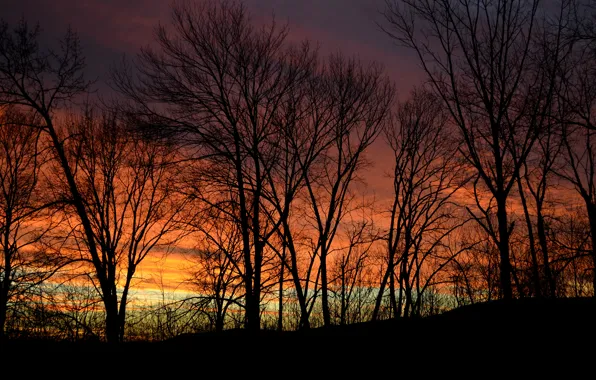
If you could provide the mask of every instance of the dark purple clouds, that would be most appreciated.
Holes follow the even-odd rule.
[[[0,16],[13,25],[22,15],[30,22],[39,21],[44,31],[44,38],[57,39],[63,34],[67,26],[71,25],[79,34],[87,59],[89,77],[98,78],[97,88],[102,92],[107,90],[105,83],[111,66],[117,63],[123,55],[132,56],[143,46],[151,43],[153,29],[160,22],[165,24],[169,22],[169,0],[8,0],[8,4],[3,4]],[[319,42],[323,55],[340,51],[347,55],[354,55],[365,61],[377,61],[383,64],[391,78],[395,81],[400,97],[406,96],[413,85],[419,83],[421,76],[416,59],[409,51],[395,46],[392,42],[379,28],[376,23],[382,21],[381,11],[385,0],[245,0],[246,5],[256,23],[268,22],[273,14],[281,22],[289,21],[291,41],[306,39]],[[392,160],[386,160],[390,151],[379,140],[369,157],[376,164],[366,174],[377,195],[390,187],[383,175]]]
[[[110,65],[117,61],[123,54],[132,55],[142,46],[151,43],[153,27],[159,22],[167,23],[169,18],[169,0],[9,0],[8,4],[3,6],[2,18],[13,24],[21,15],[31,22],[39,21],[47,36],[57,38],[62,34],[67,25],[71,25],[80,35],[89,64],[90,75],[103,79]],[[274,13],[278,20],[290,23],[292,40],[308,39],[319,42],[323,53],[342,51],[349,55],[356,55],[364,61],[378,61],[384,64],[391,76],[396,82],[401,94],[407,93],[410,87],[418,81],[419,76],[417,67],[409,52],[394,46],[388,37],[381,32],[375,22],[382,21],[380,12],[385,0],[245,0],[255,22],[267,22]]]

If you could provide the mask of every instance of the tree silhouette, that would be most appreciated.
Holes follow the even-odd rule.
[[[590,225],[591,247],[591,255],[594,269],[593,278],[594,297],[596,294],[596,181],[595,150],[596,127],[593,112],[596,101],[594,66],[594,61],[596,50],[596,37],[594,33],[594,20],[589,11],[589,7],[583,6],[578,1],[575,15],[581,15],[566,31],[572,47],[571,61],[568,70],[561,74],[562,80],[557,94],[558,106],[557,120],[562,124],[562,139],[565,153],[564,158],[565,164],[558,171],[559,175],[571,183],[583,201]]]
[[[245,295],[246,327],[252,330],[260,328],[260,305],[264,266],[271,236],[275,236],[288,217],[291,203],[300,185],[306,183],[322,237],[316,248],[321,258],[322,289],[326,288],[326,257],[338,219],[338,212],[363,150],[373,141],[381,124],[390,99],[380,92],[391,93],[378,68],[364,69],[359,63],[338,57],[331,60],[320,82],[312,82],[314,56],[308,44],[295,48],[288,47],[285,42],[288,31],[274,22],[260,29],[253,26],[243,6],[236,3],[224,2],[220,4],[208,3],[196,6],[186,5],[174,6],[172,13],[172,31],[162,27],[157,30],[158,52],[148,48],[142,51],[135,65],[136,73],[126,69],[114,73],[116,87],[134,101],[133,115],[148,125],[155,125],[162,136],[169,137],[194,149],[195,155],[209,165],[209,188],[214,197],[230,192],[223,202],[233,201],[237,207],[211,199],[207,200],[237,220],[242,236]],[[314,158],[321,153],[321,147],[338,150],[337,156],[326,155],[329,169],[336,163],[340,171],[330,180],[336,181],[327,215],[323,214],[316,189],[319,179],[308,178],[308,171]],[[331,100],[322,103],[327,121],[323,126],[319,120],[305,133],[298,130],[306,124],[296,122],[304,108],[313,110],[314,98],[303,100],[311,104],[302,105],[298,103],[303,97],[300,87],[306,85],[306,94],[314,93],[307,88],[313,84],[326,92],[315,92],[319,96],[328,96]],[[293,157],[293,177],[286,188],[277,187],[277,174],[286,170],[279,161],[286,153],[295,154],[299,148],[303,149],[297,160]],[[328,307],[324,306],[325,321],[329,323]],[[323,305],[326,305],[326,290],[323,290]],[[319,141],[322,135],[326,138],[322,145]]]
[[[27,299],[30,292],[54,274],[68,262],[64,256],[51,250],[48,246],[50,234],[60,220],[56,217],[52,218],[49,208],[53,202],[51,198],[44,196],[44,176],[41,170],[48,158],[45,142],[40,140],[40,130],[30,126],[36,122],[12,107],[6,107],[0,117],[0,256],[2,260],[0,264],[0,339],[5,337],[5,323],[11,305]]]
[[[477,174],[473,184],[477,203],[476,211],[470,208],[469,212],[486,231],[499,248],[501,285],[504,299],[512,299],[510,241],[513,225],[508,214],[508,202],[519,172],[548,121],[556,89],[557,75],[566,54],[562,24],[568,12],[567,2],[563,2],[553,17],[559,22],[553,27],[548,24],[550,14],[538,12],[540,1],[496,1],[492,2],[454,1],[415,1],[388,1],[385,13],[387,24],[385,31],[397,42],[414,50],[434,90],[442,99],[459,130],[463,143],[460,153]],[[496,226],[491,217],[495,206],[496,202]],[[487,203],[482,196],[490,193],[490,199]]]
[[[0,23],[0,105],[17,106],[37,121],[32,127],[37,128],[49,138],[51,149],[60,169],[68,190],[67,203],[72,205],[80,222],[87,246],[90,260],[94,266],[101,291],[105,294],[111,294],[112,286],[102,263],[102,257],[96,243],[94,230],[81,192],[75,178],[74,163],[70,161],[65,149],[65,138],[56,122],[56,113],[73,104],[77,97],[85,93],[91,84],[85,80],[83,72],[86,65],[78,37],[72,30],[68,29],[65,35],[60,41],[58,50],[43,49],[38,45],[41,32],[39,26],[32,28],[22,19],[14,29],[10,29],[6,22]],[[114,342],[118,341],[117,316],[107,297],[105,301],[106,313],[106,329],[108,341]]]
[[[129,292],[138,267],[151,251],[174,244],[180,236],[179,218],[185,203],[184,198],[177,195],[176,183],[178,175],[175,156],[171,148],[149,143],[132,135],[116,116],[108,113],[97,117],[90,111],[77,121],[70,132],[71,138],[66,145],[66,152],[77,169],[74,174],[77,185],[94,233],[94,240],[101,253],[98,266],[86,256],[89,245],[84,234],[76,223],[72,227],[79,242],[78,246],[82,255],[81,259],[87,261],[105,278],[104,286],[96,286],[106,307],[108,341],[123,341]]]
[[[390,315],[394,317],[418,313],[423,293],[433,279],[435,272],[424,280],[423,272],[429,269],[433,258],[441,257],[449,235],[467,222],[466,218],[458,216],[453,195],[467,182],[466,174],[457,159],[458,141],[451,137],[447,113],[438,97],[423,88],[412,92],[410,99],[399,104],[394,123],[386,128],[385,137],[393,153],[394,164],[393,171],[394,200],[389,211],[390,221],[387,236],[387,265],[381,281],[372,318],[377,320],[386,288],[389,288]],[[454,256],[448,253],[438,268],[442,269]]]
[[[253,26],[242,5],[228,2],[219,4],[208,2],[200,5],[177,5],[172,8],[171,29],[161,26],[156,32],[159,50],[144,49],[136,62],[138,76],[134,78],[121,71],[115,75],[115,83],[120,90],[136,102],[136,118],[144,118],[158,126],[160,131],[186,143],[197,151],[196,156],[206,160],[213,171],[221,174],[219,185],[222,192],[232,191],[231,197],[238,205],[233,211],[242,232],[246,322],[247,330],[260,329],[260,305],[264,257],[267,240],[276,230],[265,231],[266,223],[262,206],[263,186],[280,150],[276,143],[280,109],[287,94],[306,74],[304,62],[310,59],[309,49],[290,55],[283,45],[288,31],[274,23],[260,29]],[[162,104],[164,112],[152,105]]]
[[[315,244],[313,248],[320,260],[322,310],[325,327],[331,324],[328,295],[327,261],[333,247],[334,241],[342,220],[351,210],[350,201],[353,197],[352,186],[359,172],[366,163],[365,152],[378,136],[388,119],[390,105],[393,98],[393,89],[378,65],[366,66],[356,60],[335,56],[329,60],[324,96],[330,99],[329,105],[331,141],[320,163],[314,166],[305,174],[305,183],[308,195],[308,206],[311,210],[311,217],[314,228],[314,238]]]

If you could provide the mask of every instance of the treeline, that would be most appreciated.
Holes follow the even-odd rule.
[[[256,27],[241,3],[224,1],[172,5],[170,24],[156,28],[152,45],[111,71],[112,98],[89,104],[93,84],[84,78],[85,60],[77,35],[69,29],[56,50],[40,47],[41,30],[22,21],[15,26],[0,23],[0,258],[0,336],[45,335],[74,339],[93,337],[116,343],[128,338],[162,339],[186,332],[234,327],[292,329],[433,314],[462,305],[502,298],[595,296],[596,280],[596,196],[593,104],[596,100],[596,34],[593,7],[578,0],[469,2],[396,0],[388,2],[381,25],[387,37],[414,51],[426,76],[420,86],[401,99],[382,67],[339,54],[324,57],[311,42],[289,43],[289,27],[274,22]],[[186,256],[190,265],[183,286],[191,295],[178,298],[162,280],[159,300],[132,300],[142,281],[137,272],[145,259],[170,252]],[[364,182],[373,150],[391,152],[374,164],[391,168],[391,196],[379,200]]]

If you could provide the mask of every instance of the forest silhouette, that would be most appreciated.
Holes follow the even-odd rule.
[[[592,113],[596,100],[596,30],[594,4],[580,0],[526,1],[388,0],[378,16],[379,35],[412,52],[425,73],[422,82],[407,94],[395,86],[381,64],[338,53],[324,55],[313,41],[290,42],[291,21],[258,24],[240,1],[178,1],[135,57],[115,62],[109,73],[109,95],[95,96],[96,82],[86,76],[85,42],[70,27],[56,45],[46,44],[41,27],[26,18],[13,25],[0,22],[0,344],[12,353],[30,347],[84,357],[87,353],[120,350],[187,352],[197,349],[206,358],[215,357],[215,347],[250,347],[249,340],[258,337],[252,348],[284,344],[294,349],[318,340],[345,342],[366,338],[377,349],[393,336],[402,338],[400,353],[421,350],[428,341],[487,346],[484,333],[490,330],[500,346],[520,342],[568,344],[595,330],[596,300],[596,125]],[[388,199],[379,199],[365,186],[371,150],[383,145],[392,186]],[[186,274],[176,283],[155,272],[152,285],[141,273],[144,263],[173,255],[185,258]],[[364,347],[338,347],[348,357]],[[159,290],[149,298],[148,288]]]

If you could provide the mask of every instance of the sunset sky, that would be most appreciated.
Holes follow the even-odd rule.
[[[246,4],[256,24],[266,22],[274,15],[277,21],[290,23],[290,41],[309,40],[320,43],[320,50],[324,55],[338,52],[357,57],[365,62],[380,62],[395,83],[399,98],[405,98],[414,85],[420,84],[423,77],[416,58],[406,49],[396,46],[377,24],[383,21],[382,12],[385,0],[245,0]],[[156,25],[169,23],[169,7],[172,2],[168,0],[21,0],[9,0],[1,16],[12,25],[23,16],[29,23],[39,21],[46,38],[55,40],[61,36],[69,24],[79,35],[88,61],[87,75],[98,80],[96,87],[101,94],[109,91],[105,84],[111,66],[117,64],[123,57],[132,58],[140,48],[153,42],[153,30]],[[382,141],[378,141],[368,156],[375,164],[367,172],[369,183],[377,197],[386,198],[391,183],[384,175],[390,168],[390,162],[386,160],[390,152]]]
[[[87,74],[89,78],[97,78],[96,88],[102,96],[110,91],[106,84],[110,67],[117,64],[123,57],[132,58],[141,48],[153,42],[153,30],[158,23],[169,23],[169,0],[10,0],[3,7],[0,17],[13,26],[21,17],[30,23],[39,22],[43,32],[42,41],[54,41],[62,36],[68,24],[78,33],[87,59]],[[365,62],[380,62],[394,81],[400,98],[405,98],[412,87],[423,79],[415,58],[407,50],[398,47],[382,32],[377,23],[382,21],[383,0],[304,0],[300,1],[282,0],[247,0],[246,4],[256,24],[270,21],[273,14],[278,22],[288,22],[290,29],[289,40],[293,42],[307,39],[320,44],[320,51],[325,55],[338,52],[357,57]],[[391,180],[384,174],[392,168],[388,148],[380,138],[368,155],[373,164],[364,174],[369,186],[368,194],[382,200],[390,196]],[[171,255],[165,262],[156,258],[147,260],[140,269],[138,275],[146,280],[163,275],[163,281],[171,285],[188,264],[183,255]]]
[[[142,46],[150,45],[154,41],[153,30],[158,23],[169,24],[169,0],[9,0],[3,6],[1,17],[13,26],[22,16],[30,23],[39,22],[43,32],[43,41],[54,40],[62,36],[68,24],[79,34],[88,63],[87,74],[89,78],[97,78],[96,88],[99,94],[107,94],[109,90],[105,83],[111,66],[116,65],[123,57],[132,58]],[[300,41],[306,39],[318,42],[324,55],[339,52],[360,58],[364,62],[376,61],[383,64],[388,74],[395,83],[399,98],[406,98],[413,86],[421,83],[423,76],[416,57],[409,51],[395,45],[389,37],[382,32],[378,24],[383,22],[382,10],[385,0],[246,0],[246,4],[256,24],[266,22],[274,15],[281,22],[288,21],[290,28],[290,41]],[[381,204],[387,201],[391,191],[391,179],[385,175],[393,164],[389,149],[381,137],[369,151],[368,156],[374,165],[363,174],[369,185],[368,195],[374,195]],[[181,269],[189,265],[182,255],[172,255],[167,263],[157,260],[147,260],[139,274],[146,279],[159,273],[159,268],[163,266],[164,281],[171,282],[178,277]]]

